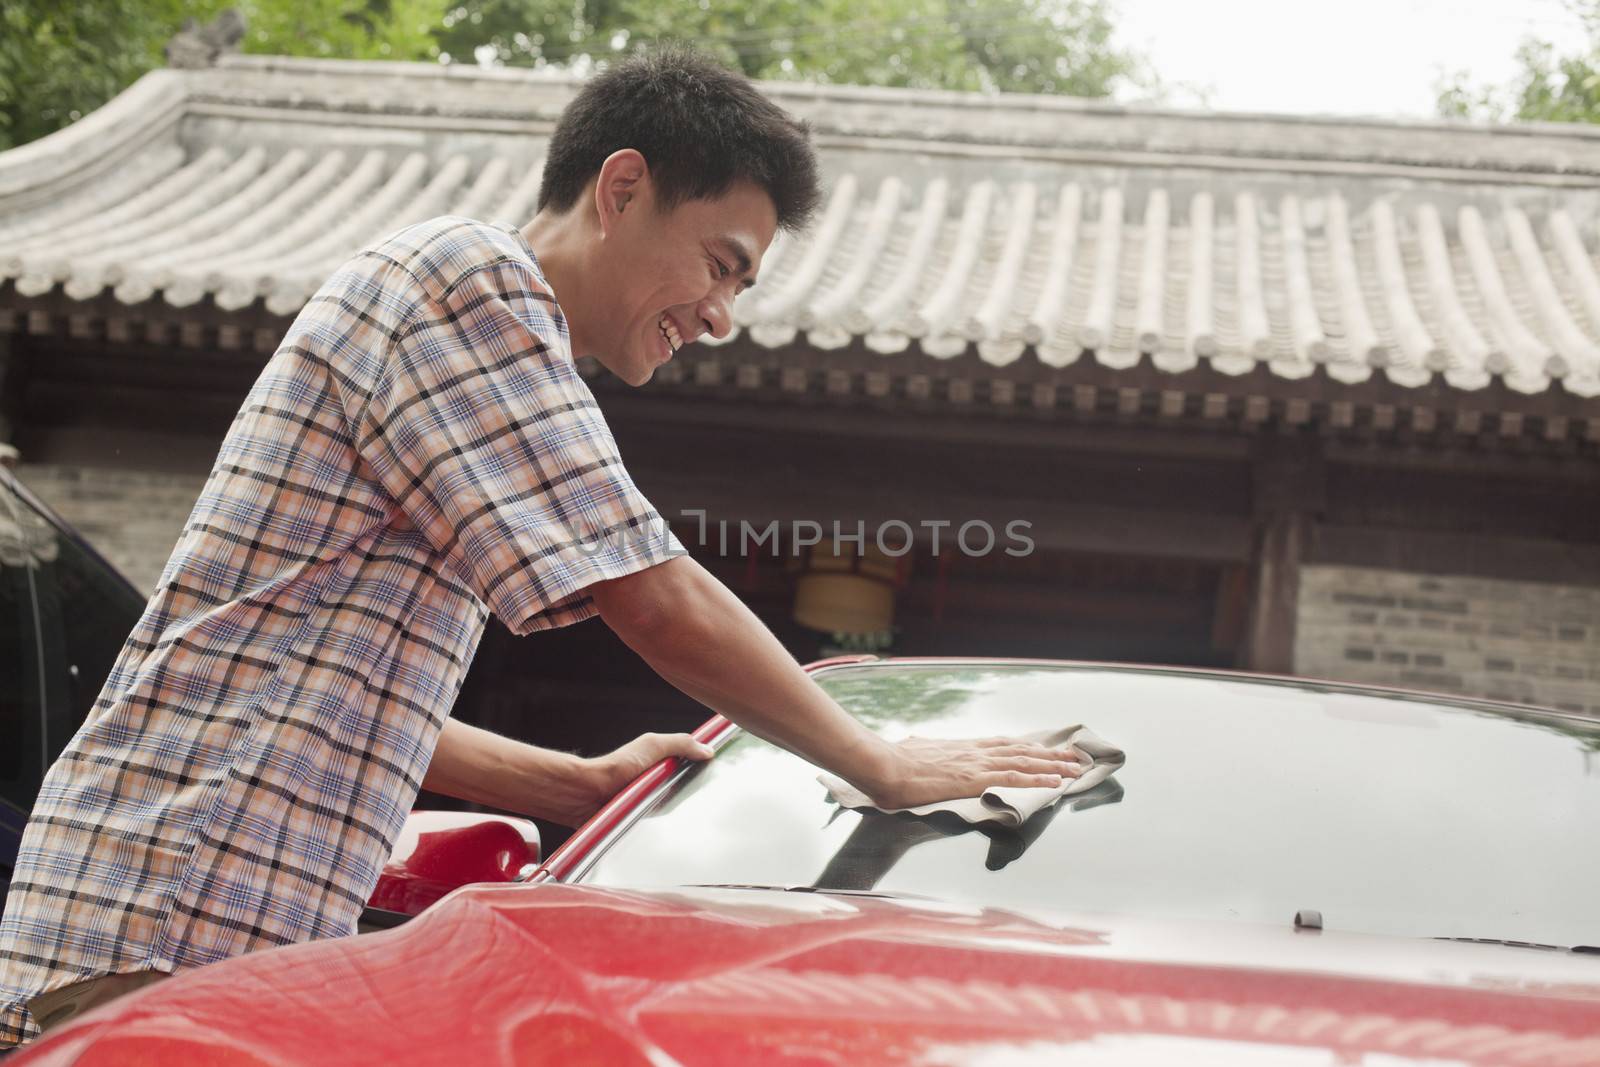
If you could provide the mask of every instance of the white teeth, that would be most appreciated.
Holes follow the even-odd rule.
[[[682,340],[675,326],[668,317],[663,317],[657,325],[660,330],[667,338],[671,347],[675,351],[682,347]]]

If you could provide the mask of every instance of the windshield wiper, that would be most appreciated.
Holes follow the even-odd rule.
[[[1437,936],[1431,939],[1480,944],[1485,944],[1553,951],[1600,955],[1600,946],[1581,945],[1565,946],[1510,939],[1449,936]]]
[[[841,888],[837,889],[824,886],[802,885],[780,885],[749,883],[698,883],[684,885],[683,888],[703,888],[778,891],[782,892],[856,896],[893,899],[928,900],[936,899],[923,895],[899,892],[885,892],[869,890]]]

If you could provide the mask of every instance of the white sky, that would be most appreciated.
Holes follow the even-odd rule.
[[[1513,55],[1520,40],[1531,35],[1571,49],[1583,41],[1582,25],[1561,0],[1114,0],[1121,43],[1143,50],[1163,81],[1189,83],[1210,89],[1209,105],[1217,109],[1426,117],[1434,116],[1435,84],[1442,72],[1466,70],[1474,83],[1503,84],[1515,74]],[[1172,103],[1192,106],[1194,97],[1179,94]]]

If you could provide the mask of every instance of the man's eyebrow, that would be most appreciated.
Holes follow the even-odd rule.
[[[756,284],[756,279],[750,276],[752,258],[743,242],[728,235],[718,235],[712,236],[711,240],[719,245],[730,254],[736,260],[739,271],[743,276],[741,281],[745,289],[753,288]]]

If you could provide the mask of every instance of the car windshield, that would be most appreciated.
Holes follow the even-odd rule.
[[[1562,945],[1600,945],[1600,724],[1568,717],[1325,686],[1157,671],[1069,666],[906,664],[890,663],[823,670],[817,681],[846,708],[887,737],[1020,734],[1082,723],[1127,754],[1127,764],[1110,779],[1035,816],[1016,830],[969,826],[952,816],[922,817],[842,810],[831,801],[813,766],[750,735],[739,734],[710,762],[684,772],[637,820],[575,874],[575,880],[619,887],[746,884],[912,894],[995,907],[1061,909],[1289,924],[1302,908],[1321,911],[1326,928],[1408,936],[1496,938]]]

